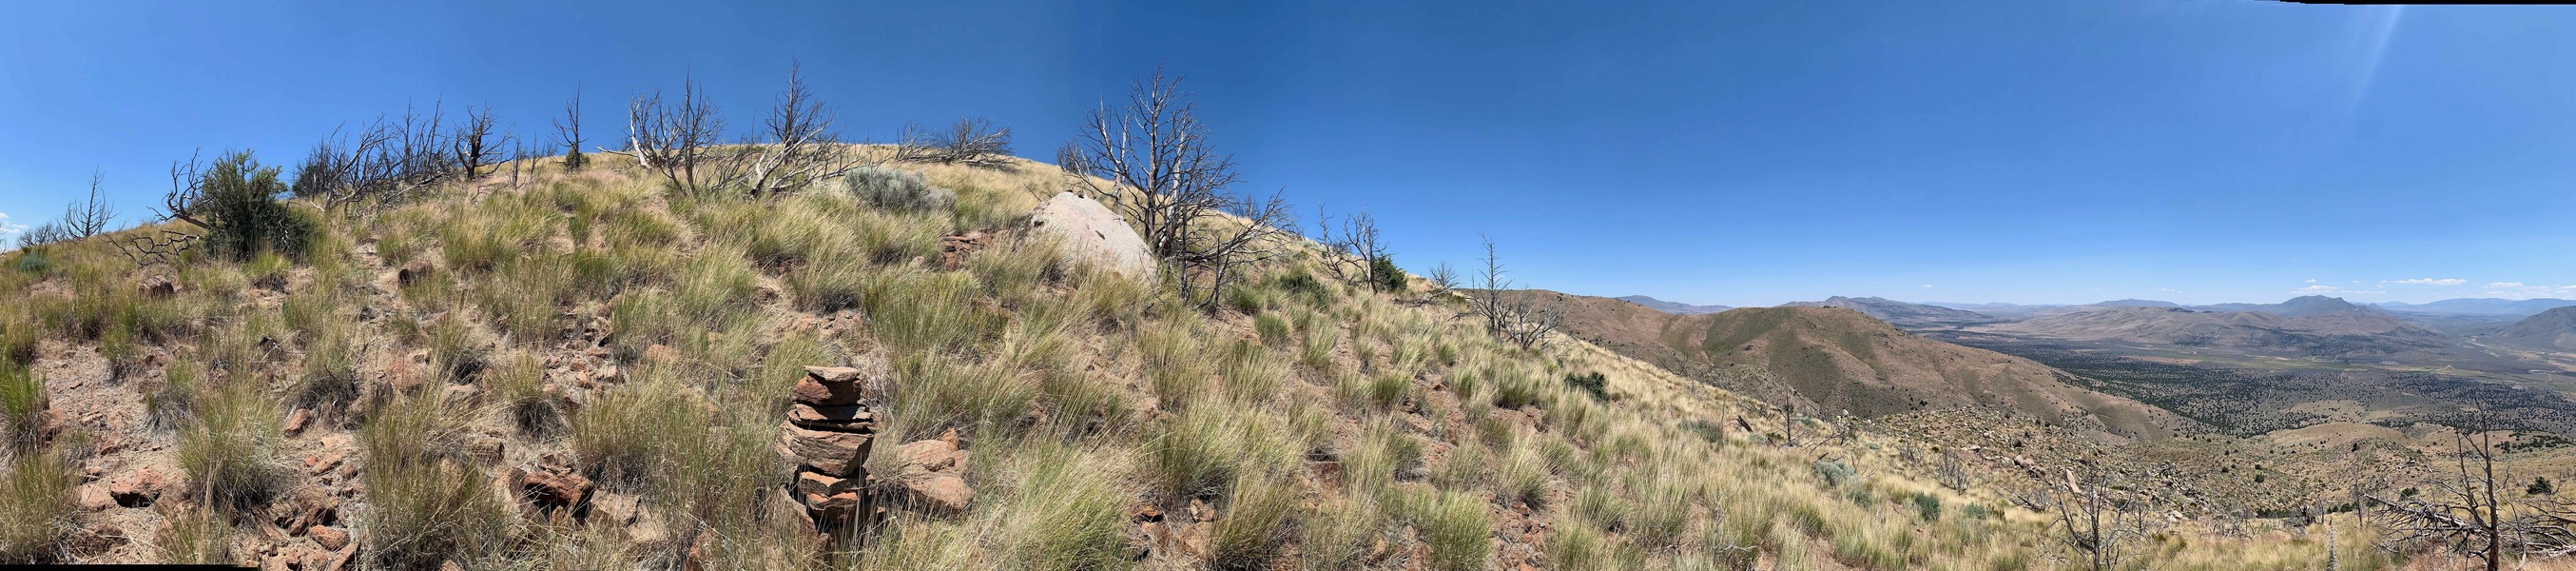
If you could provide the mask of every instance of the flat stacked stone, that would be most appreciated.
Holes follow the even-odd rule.
[[[778,451],[797,465],[791,491],[794,498],[808,509],[820,528],[826,531],[845,525],[855,517],[873,509],[864,492],[869,478],[865,466],[877,428],[875,413],[861,403],[866,386],[886,374],[882,366],[863,367],[805,367],[806,375],[792,390],[793,405],[779,427]]]

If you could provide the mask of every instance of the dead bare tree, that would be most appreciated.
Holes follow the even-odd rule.
[[[1177,271],[1184,293],[1206,294],[1201,304],[1211,307],[1244,265],[1281,258],[1289,252],[1285,228],[1294,224],[1283,195],[1275,193],[1266,199],[1236,196],[1226,190],[1241,180],[1230,157],[1214,153],[1187,93],[1179,90],[1179,78],[1166,78],[1159,69],[1150,81],[1134,83],[1125,105],[1113,108],[1105,104],[1092,112],[1081,130],[1079,160],[1065,161],[1071,183],[1083,194],[1103,199],[1135,226],[1151,252]]]
[[[578,86],[575,95],[566,106],[563,117],[556,120],[553,125],[557,135],[557,144],[566,148],[567,152],[563,164],[567,171],[576,171],[587,165],[587,158],[581,150],[585,140],[581,132],[581,114],[582,100]]]
[[[1330,216],[1319,206],[1318,235],[1316,239],[1323,246],[1322,266],[1336,278],[1346,282],[1364,285],[1373,291],[1385,291],[1385,281],[1375,260],[1391,255],[1372,214],[1364,210],[1343,218],[1337,232]]]
[[[384,208],[410,201],[423,189],[456,179],[466,172],[458,152],[461,143],[444,127],[443,112],[435,105],[428,116],[421,115],[416,108],[407,108],[398,121],[377,117],[351,136],[338,129],[317,144],[299,168],[291,191],[297,196],[319,199],[317,206],[325,211],[359,216],[361,208]],[[485,144],[493,144],[487,133]]]
[[[855,149],[840,142],[838,133],[832,130],[835,114],[814,96],[801,76],[801,66],[792,64],[785,88],[764,123],[765,129],[735,148],[735,152],[724,158],[717,186],[737,189],[754,196],[794,192],[823,179],[840,176],[862,165]]]
[[[2120,493],[2103,470],[2087,466],[2080,477],[2074,469],[2065,470],[2067,493],[2057,501],[2057,524],[2063,533],[2062,540],[2078,554],[2089,569],[2100,571],[2118,567],[2135,555],[2130,549],[2145,536],[2146,509],[2144,496]]]
[[[958,119],[947,132],[930,132],[916,125],[908,124],[899,132],[897,158],[902,161],[960,165],[989,168],[1004,168],[1010,165],[1010,145],[1011,129],[1004,127],[997,128],[988,120],[977,117]],[[1059,150],[1059,166],[1066,164]]]
[[[1492,240],[1484,236],[1483,241],[1486,252],[1481,270],[1475,278],[1475,295],[1471,300],[1470,312],[1484,320],[1488,333],[1525,350],[1543,347],[1562,323],[1562,315],[1554,305],[1543,303],[1535,293],[1510,291],[1513,284]]]
[[[1968,489],[1969,483],[1964,463],[1960,456],[1966,452],[1956,449],[1944,449],[1939,452],[1940,458],[1937,468],[1938,479],[1943,486],[1959,492],[1964,492]]]
[[[1432,289],[1426,297],[1437,299],[1455,290],[1460,284],[1460,278],[1453,267],[1444,261],[1435,266],[1425,277],[1430,282]],[[1685,378],[1691,376],[1684,373]]]
[[[456,130],[452,142],[453,162],[458,166],[464,179],[470,181],[481,177],[481,168],[497,164],[504,155],[503,149],[512,145],[513,136],[505,132],[496,132],[497,124],[489,106],[477,108],[469,106]]]
[[[2510,473],[2499,474],[2498,458],[2502,452],[2496,445],[2494,428],[2496,417],[2492,406],[2480,406],[2466,414],[2454,437],[2455,452],[2453,465],[2444,478],[2427,483],[2441,492],[2390,501],[2372,496],[2368,501],[2382,509],[2376,515],[2382,526],[2392,532],[2379,547],[2399,553],[2416,545],[2432,544],[2483,562],[2488,571],[2500,570],[2504,558],[2533,520],[2508,513],[2501,486],[2510,485]]]
[[[71,203],[62,218],[61,225],[68,238],[72,240],[85,239],[108,231],[116,215],[114,206],[103,198],[103,172],[94,171],[88,194],[85,199]]]
[[[696,193],[706,191],[714,181],[706,177],[712,172],[702,172],[718,160],[715,148],[726,126],[713,103],[707,100],[700,85],[690,76],[684,79],[680,100],[676,106],[665,104],[661,92],[637,95],[630,99],[628,137],[624,150],[599,149],[604,152],[634,158],[640,166],[661,173],[672,187],[684,192]]]

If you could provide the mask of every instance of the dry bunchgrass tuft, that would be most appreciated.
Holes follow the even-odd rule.
[[[49,563],[57,556],[63,532],[71,525],[74,511],[71,493],[76,471],[60,454],[50,450],[27,449],[14,452],[0,452],[0,563],[11,564]]]
[[[257,509],[285,492],[295,474],[287,467],[279,450],[278,415],[274,402],[251,383],[238,383],[214,388],[196,403],[196,421],[180,429],[177,451],[180,468],[188,474],[189,492],[215,505],[237,510]]]

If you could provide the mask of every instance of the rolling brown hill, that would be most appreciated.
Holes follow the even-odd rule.
[[[1527,290],[1514,294],[1542,296],[1565,312],[1565,328],[1574,335],[1631,356],[1774,403],[1795,403],[1805,410],[1870,417],[1949,407],[1985,407],[2056,424],[2134,438],[2163,438],[2196,425],[2192,421],[2143,403],[2082,388],[2080,378],[2026,359],[1919,337],[1851,309],[1799,307],[1742,308],[1714,314],[1675,316],[1612,299]]]
[[[2576,350],[2576,307],[2558,307],[2522,320],[2486,336],[2487,340],[2508,344],[2547,349]]]

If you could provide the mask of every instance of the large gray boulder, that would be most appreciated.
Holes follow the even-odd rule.
[[[1157,276],[1156,263],[1144,241],[1123,219],[1099,202],[1070,192],[1058,194],[1041,205],[1034,213],[1031,224],[1035,233],[1060,240],[1068,258],[1082,261],[1127,277],[1150,280]]]

